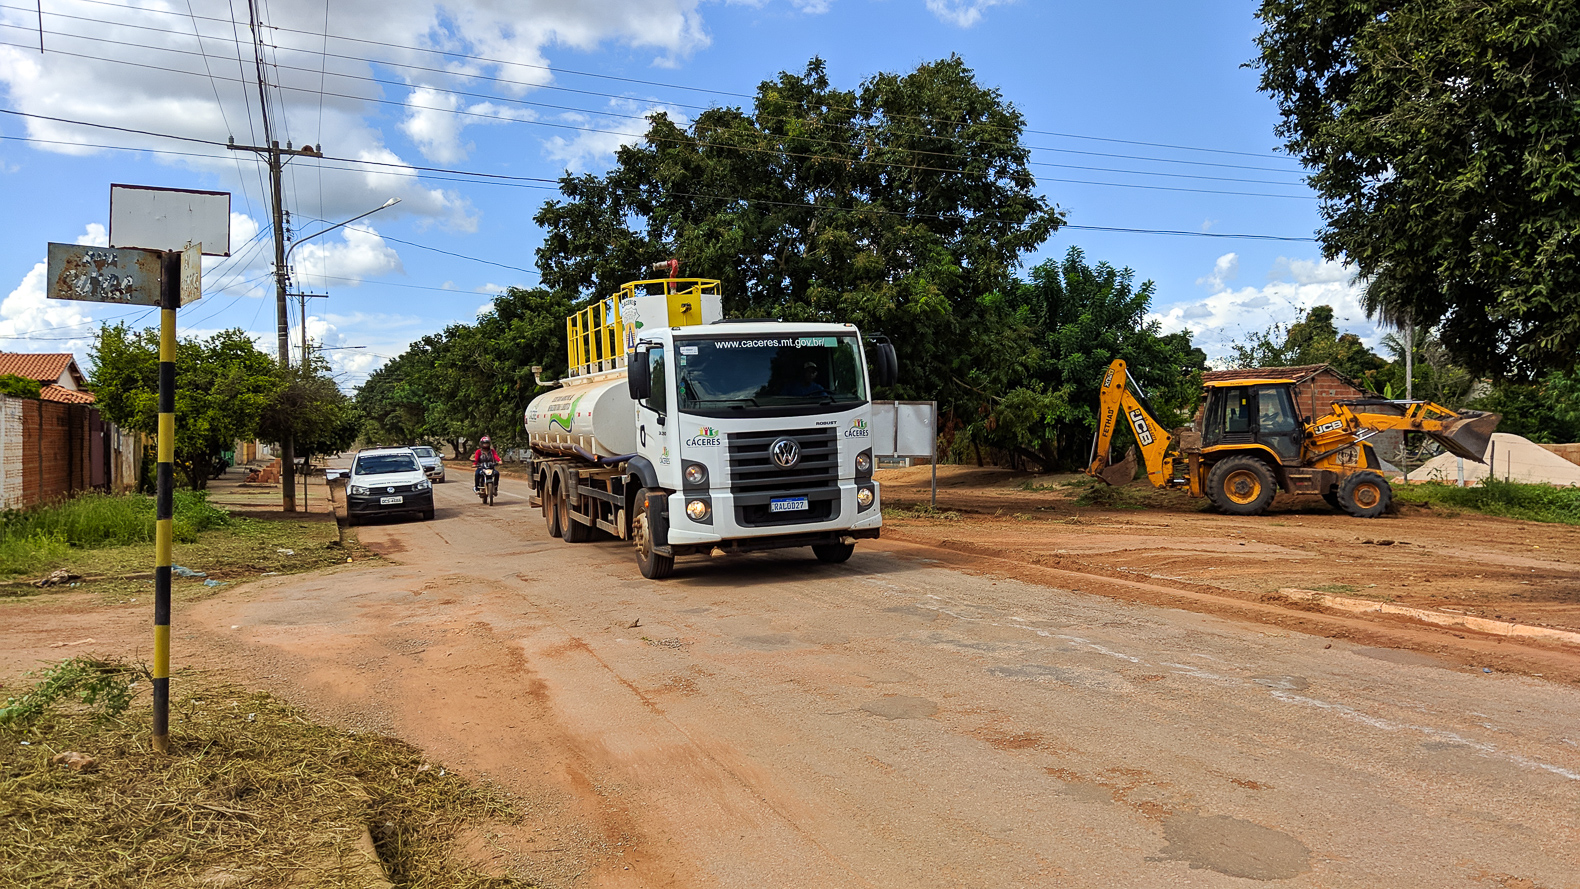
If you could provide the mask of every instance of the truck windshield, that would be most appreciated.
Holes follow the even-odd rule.
[[[675,374],[680,411],[702,413],[765,410],[779,412],[787,408],[800,412],[839,409],[867,401],[861,349],[857,336],[789,335],[778,337],[751,336],[712,338],[676,338]]]

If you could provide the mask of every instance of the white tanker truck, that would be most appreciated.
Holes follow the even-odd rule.
[[[618,293],[568,318],[569,375],[533,401],[524,415],[531,451],[532,506],[541,506],[549,533],[572,543],[588,541],[597,529],[633,543],[642,575],[655,579],[670,575],[676,556],[809,546],[820,561],[848,560],[858,539],[879,537],[882,517],[869,437],[871,385],[892,385],[897,366],[892,344],[874,341],[870,374],[861,333],[852,325],[723,319],[718,280],[673,278],[630,282]]]

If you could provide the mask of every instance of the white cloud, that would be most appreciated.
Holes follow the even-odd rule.
[[[291,255],[291,265],[294,279],[303,283],[324,282],[324,286],[337,285],[358,286],[362,279],[404,271],[399,255],[372,227],[363,223],[343,228],[339,240],[312,241],[304,244]]]
[[[465,155],[464,129],[469,124],[529,116],[509,103],[461,101],[445,90],[505,93],[516,98],[553,81],[545,51],[550,45],[589,52],[609,42],[652,53],[654,64],[669,65],[710,44],[695,0],[485,0],[464,4],[441,4],[432,0],[338,0],[329,11],[328,32],[366,41],[328,48],[351,58],[322,56],[325,6],[317,0],[273,0],[268,6],[270,68],[278,139],[321,145],[328,156],[402,162],[383,129],[387,112],[378,100],[401,95],[365,78],[408,77],[412,97],[440,97],[483,118],[411,110],[395,124],[427,157],[457,159]],[[257,120],[251,44],[234,40],[229,0],[192,0],[191,7],[153,3],[109,8],[82,0],[52,0],[44,12],[54,51],[43,55],[18,46],[0,46],[0,88],[17,111],[202,139],[255,145],[264,138]],[[285,174],[297,211],[335,220],[355,215],[393,195],[405,199],[393,213],[424,216],[467,230],[475,223],[470,205],[453,191],[428,188],[399,169],[368,172],[357,165],[296,159]],[[168,140],[122,132],[114,133],[33,118],[25,120],[29,137],[66,143],[38,148],[68,154],[94,154],[87,142],[167,149],[176,146]],[[219,157],[168,159],[224,178],[232,191],[251,185],[253,201],[258,199],[257,160],[249,154],[218,151]],[[13,5],[0,11],[0,21],[21,33],[37,29],[36,11]],[[463,54],[470,59],[434,55],[425,48]],[[402,66],[438,67],[450,75]],[[486,75],[509,83],[478,83]]]
[[[1229,354],[1230,344],[1276,323],[1288,324],[1296,320],[1300,313],[1320,304],[1334,307],[1335,323],[1342,332],[1356,332],[1369,347],[1375,348],[1381,336],[1377,326],[1367,318],[1361,299],[1363,289],[1349,266],[1334,261],[1280,258],[1272,266],[1265,286],[1232,288],[1231,283],[1239,272],[1239,257],[1231,252],[1218,258],[1212,271],[1196,281],[1209,292],[1207,298],[1164,306],[1154,316],[1166,331],[1192,330],[1194,343],[1215,359]]]
[[[615,154],[621,146],[640,144],[647,129],[646,121],[633,120],[632,116],[647,117],[663,111],[677,126],[685,127],[690,119],[676,107],[625,99],[611,99],[609,109],[621,117],[594,118],[579,114],[562,115],[560,121],[587,128],[572,137],[555,136],[544,141],[544,153],[548,158],[564,163],[567,169],[575,173],[604,168],[612,163]]]
[[[979,22],[988,8],[1004,5],[1014,0],[925,0],[927,9],[943,22],[962,28],[970,28]]]
[[[31,353],[46,352],[73,352],[85,368],[98,323],[89,313],[95,304],[76,301],[54,300],[47,297],[47,262],[39,261],[25,274],[20,282],[0,303],[0,350]],[[74,243],[90,246],[108,246],[107,232],[102,224],[90,223]],[[127,307],[112,307],[126,313]]]

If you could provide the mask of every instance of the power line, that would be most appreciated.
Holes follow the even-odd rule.
[[[989,142],[936,133],[905,133],[909,136],[982,146],[1012,147],[1032,151],[1043,151],[1158,163],[1177,164],[1303,175],[1300,169],[1283,169],[1235,164],[1099,152],[1000,142]],[[459,72],[392,61],[316,51],[320,57],[320,82],[317,91],[296,87],[288,88],[318,94],[321,108],[324,95],[324,63],[328,57],[374,65],[420,71],[452,77],[470,78],[507,85],[549,90],[556,90],[614,99],[629,100],[628,96],[521,81],[483,74]],[[423,87],[452,94],[520,105],[597,116],[646,121],[647,116],[620,113],[616,111],[587,109],[492,94],[445,88]],[[52,35],[179,54],[192,55],[197,54],[173,47],[152,46],[69,32],[47,31]],[[410,82],[337,72],[336,77],[410,89],[414,85]],[[1063,167],[1133,173],[1140,175],[1171,175],[1166,173],[1116,170],[1097,167],[1075,167],[1043,161],[1027,161],[1029,165]],[[127,23],[114,23],[118,26],[180,36],[190,36],[183,32]],[[704,111],[716,109],[720,106],[702,106],[651,99],[659,104]],[[107,60],[93,55],[88,58],[153,68],[157,70],[173,70],[156,66],[121,60]],[[280,65],[277,58],[273,66],[279,69],[313,73],[314,69],[298,66]],[[305,48],[273,46],[276,53],[281,50],[311,55],[316,52]],[[101,24],[100,20],[60,13],[50,13],[55,16]],[[954,154],[913,149],[911,153],[956,158]],[[630,134],[591,128],[579,128],[587,131],[615,135],[638,136],[642,134]],[[1300,183],[1286,183],[1263,180],[1226,179],[1221,181],[1240,181],[1295,185]],[[1165,148],[1182,148],[1161,143],[1128,142],[1134,144]],[[844,144],[832,140],[803,137],[803,140],[827,144]],[[790,120],[791,118],[775,116],[764,116],[753,119],[762,120]],[[1061,134],[1067,137],[1105,141],[1102,137],[1095,137]],[[419,109],[452,112],[456,109],[442,109],[423,106],[410,106]],[[338,97],[372,101],[364,97],[329,93]],[[855,128],[870,129],[872,124],[852,124]],[[4,4],[0,4],[0,8],[15,8]],[[0,24],[19,29],[21,26]],[[73,55],[60,50],[58,54]],[[900,119],[908,119],[903,115],[896,115]],[[498,118],[505,120],[516,120],[513,118]],[[1190,177],[1195,178],[1216,178],[1212,177]]]
[[[536,120],[528,120],[455,108],[435,107],[397,100],[330,92],[326,95],[423,111],[432,111],[487,120],[634,138],[654,138],[651,133],[636,133]],[[915,164],[902,165],[893,162],[866,158],[845,158],[784,150],[779,148],[736,145],[692,139],[672,139],[676,144],[783,156],[809,160],[893,167],[912,171],[967,175],[965,170]],[[1315,196],[1307,194],[1284,194],[1107,182],[1079,179],[1042,177],[1042,181],[1095,186],[1168,191],[1187,193],[1303,200],[1316,200]],[[197,72],[118,59],[108,59],[58,50],[54,53],[191,76],[203,76]],[[1110,172],[1127,174],[1199,179],[1217,179],[1221,178],[1168,173],[1106,169]],[[1303,187],[1300,183],[1277,183],[1266,180],[1220,179],[1224,181]],[[319,91],[308,88],[273,84],[275,91],[287,90],[312,94]],[[1070,165],[1033,162],[1039,165],[1066,167]],[[1074,167],[1078,169],[1103,170],[1107,168]]]
[[[557,181],[538,177],[529,177],[345,158],[325,157],[320,160],[395,168],[388,174],[425,179],[558,191],[557,185],[538,185]],[[1275,240],[1280,241],[1314,241],[1314,238],[1243,233],[1226,233],[1117,227],[1097,227],[1066,224],[1060,226],[1080,230],[1088,229],[1123,233],[1205,237],[1219,239]],[[933,214],[918,214],[874,208],[850,208],[792,202],[782,202],[674,191],[668,191],[674,196],[729,200],[749,204],[761,204],[812,209],[821,211],[860,212],[916,218],[946,218]],[[209,140],[161,134],[107,125],[50,117],[0,108],[0,113],[39,118],[60,122],[213,145],[220,144]],[[88,143],[63,143],[71,145],[81,144],[118,150],[218,158],[222,156],[119,146],[94,146]],[[55,140],[0,136],[0,139],[58,144]],[[448,178],[441,176],[421,176],[418,171],[445,173],[464,178]],[[326,167],[326,169],[355,171],[354,167]]]
[[[269,25],[269,29],[282,33],[337,40],[410,52],[425,53],[492,65],[509,66],[644,86],[723,96],[735,99],[755,100],[757,96],[752,94],[635,78],[493,58],[428,47],[415,46],[332,34],[308,30]],[[1019,132],[1073,139],[1176,150],[1251,157],[1267,160],[1277,156],[1270,154],[1137,140],[1121,139],[1030,128],[1011,128],[987,124],[980,125],[999,130],[1014,129]],[[130,12],[176,14],[168,10],[127,6],[102,0],[78,0],[82,2]],[[926,115],[892,115],[896,119],[913,120],[925,123],[939,121]],[[523,85],[556,90],[554,85],[528,82]],[[861,110],[851,106],[829,106],[832,110],[855,111]],[[354,57],[373,64],[401,64]],[[147,27],[124,22],[110,22],[125,27]],[[289,51],[310,52],[310,50],[283,47]],[[219,23],[227,20],[203,16]],[[20,8],[0,4],[0,8]],[[488,80],[487,75],[474,75]]]

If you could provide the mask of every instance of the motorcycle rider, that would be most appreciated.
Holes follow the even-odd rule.
[[[485,464],[490,465],[496,465],[501,461],[497,451],[492,447],[490,437],[485,435],[480,438],[479,446],[474,452],[472,458],[474,465],[474,492],[481,491],[483,483],[483,475],[482,470]]]

